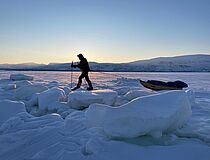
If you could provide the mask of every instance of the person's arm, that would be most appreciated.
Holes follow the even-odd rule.
[[[83,70],[85,70],[87,68],[88,64],[87,60],[83,59],[85,60],[81,60],[78,64],[77,67]]]
[[[72,62],[71,67],[75,68],[78,67],[78,63],[77,65],[74,65]]]
[[[81,69],[82,67],[83,69],[83,63],[81,62],[77,64],[77,67]]]

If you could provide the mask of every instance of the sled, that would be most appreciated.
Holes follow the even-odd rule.
[[[165,82],[153,80],[150,80],[146,81],[140,80],[140,82],[144,87],[155,91],[166,90],[183,90],[181,89],[185,88],[189,86],[184,82],[180,81],[170,82]]]

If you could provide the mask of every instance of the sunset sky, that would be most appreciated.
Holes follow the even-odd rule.
[[[187,54],[205,53],[210,54],[210,0],[0,0],[0,63],[19,63],[34,62],[38,63],[61,62],[66,62],[77,61],[77,53],[82,53],[87,57],[89,61],[106,62],[125,62],[162,56],[173,56]]]

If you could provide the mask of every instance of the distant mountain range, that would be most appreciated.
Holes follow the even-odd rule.
[[[171,57],[160,57],[147,60],[142,60],[126,63],[104,63],[90,62],[90,67],[92,71],[108,71],[115,72],[124,71],[126,72],[131,71],[152,72],[210,72],[210,55],[206,54],[199,54],[195,55],[190,55]],[[49,71],[67,71],[71,70],[71,63],[51,63],[47,65],[45,64],[27,63],[23,63],[25,64],[0,64],[0,69],[3,70],[28,70]]]

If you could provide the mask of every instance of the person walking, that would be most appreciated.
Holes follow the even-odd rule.
[[[76,87],[75,87],[71,90],[73,91],[81,87],[83,77],[84,79],[85,77],[86,83],[87,81],[89,88],[88,86],[87,90],[93,90],[93,87],[88,75],[88,74],[90,70],[90,69],[87,59],[85,58],[84,57],[82,54],[78,54],[77,57],[79,58],[80,62],[76,65],[75,66],[72,62],[71,67],[78,68],[80,69],[82,73],[81,74],[78,79],[78,83],[77,83]]]

